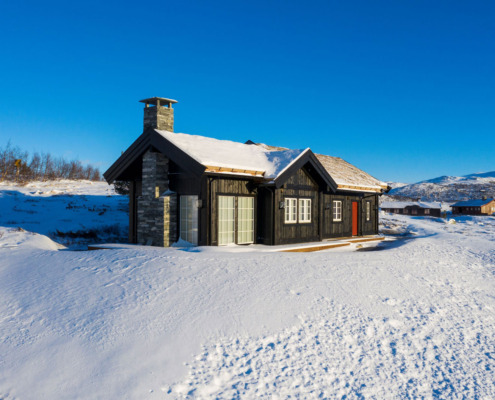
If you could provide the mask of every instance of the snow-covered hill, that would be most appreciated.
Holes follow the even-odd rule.
[[[121,196],[116,194],[113,187],[104,182],[96,182],[80,180],[60,180],[44,182],[32,182],[22,186],[4,182],[0,182],[0,226],[20,228],[48,236],[53,240],[70,248],[83,247],[87,244],[108,241],[121,241],[127,239],[128,221],[128,200],[126,196]]]
[[[130,246],[90,252],[62,250],[48,237],[15,227],[0,227],[0,400],[61,399],[240,399],[310,398],[427,399],[495,398],[495,217],[466,217],[453,221],[382,214],[383,230],[398,239],[385,241],[374,251],[350,251],[346,248],[313,253],[281,253],[260,251],[260,246],[169,248]],[[40,231],[52,231],[52,223],[43,210],[56,219],[51,195],[42,196],[55,189],[47,187],[27,189],[42,194],[3,194],[10,201],[16,196],[23,200],[18,211],[10,207],[2,218],[22,221],[25,214],[31,218],[29,224]],[[70,215],[74,224],[87,225],[93,212],[81,206],[91,204],[91,196],[80,192],[64,200],[87,196]],[[109,224],[114,222],[110,209],[101,214]],[[35,215],[20,210],[30,210],[28,199],[35,200]],[[106,201],[118,201],[101,193]]]
[[[404,186],[394,188],[387,194],[390,196],[405,197],[409,199],[420,199],[426,201],[435,201],[452,202],[477,198],[479,199],[484,196],[491,197],[495,197],[495,171],[484,173],[472,174],[460,177],[448,176],[444,176]]]

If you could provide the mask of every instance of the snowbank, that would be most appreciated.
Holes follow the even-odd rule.
[[[274,253],[216,248],[119,248],[89,252],[38,250],[20,243],[16,250],[0,245],[0,399],[37,399],[288,398],[339,397],[377,399],[416,398],[495,398],[493,371],[495,367],[495,219],[490,217],[460,219],[454,226],[435,219],[422,220],[403,216],[386,216],[384,222],[410,233],[403,239],[384,243],[376,251],[301,253]]]
[[[32,182],[24,186],[14,185],[10,183],[0,183],[0,226],[19,228],[47,236],[61,244],[72,247],[85,247],[86,244],[104,241],[118,241],[127,238],[128,216],[128,201],[127,196],[121,196],[116,194],[111,186],[104,182],[78,181],[61,180],[49,182]]]

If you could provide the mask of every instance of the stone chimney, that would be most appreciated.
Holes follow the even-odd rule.
[[[144,99],[139,102],[145,103],[144,114],[144,129],[151,127],[152,128],[160,130],[164,130],[173,132],[174,126],[174,111],[171,105],[178,102],[176,100],[158,97],[151,97],[153,98]]]

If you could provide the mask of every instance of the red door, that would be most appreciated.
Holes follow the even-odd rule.
[[[352,236],[357,236],[358,234],[358,202],[352,202]]]

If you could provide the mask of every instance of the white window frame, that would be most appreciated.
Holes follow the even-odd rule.
[[[284,222],[288,224],[293,223],[297,223],[297,198],[285,198],[284,221]]]
[[[237,244],[250,244],[254,243],[254,197],[250,196],[237,196]],[[247,200],[247,207],[242,207],[242,203]],[[250,236],[246,240],[242,240],[242,237],[246,235]]]
[[[236,216],[235,201],[235,196],[225,196],[221,195],[223,196],[218,196],[218,229],[217,233],[218,239],[218,245],[220,246],[224,245],[235,244],[235,220]],[[221,208],[221,203],[223,203],[226,207]]]
[[[303,198],[304,199],[299,199],[299,217],[298,219],[300,223],[311,223],[311,199]]]
[[[430,213],[430,209],[426,208],[425,210],[424,208],[424,213],[425,215],[429,215]]]
[[[366,201],[366,221],[370,221],[371,219],[371,203],[370,201]]]
[[[342,220],[342,201],[340,200],[333,200],[332,207],[332,220],[336,222],[341,222]]]

